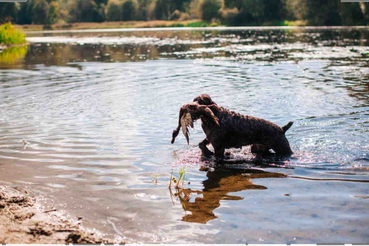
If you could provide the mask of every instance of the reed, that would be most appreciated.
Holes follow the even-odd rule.
[[[184,182],[186,174],[185,167],[182,167],[179,171],[179,175],[177,179],[174,177],[173,176],[173,169],[172,171],[169,182],[169,188],[173,187],[172,186],[172,181],[175,185],[173,186],[177,189],[180,189],[184,187]],[[182,187],[181,185],[182,182]]]

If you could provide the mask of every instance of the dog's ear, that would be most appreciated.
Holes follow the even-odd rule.
[[[200,105],[210,105],[215,104],[216,106],[216,104],[211,98],[208,94],[202,94],[198,96],[199,97],[194,98],[193,102],[197,102]]]
[[[286,125],[282,127],[283,132],[285,133],[293,124],[293,122],[291,121],[286,124]]]

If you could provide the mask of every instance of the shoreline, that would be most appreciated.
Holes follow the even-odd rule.
[[[304,30],[313,30],[336,29],[369,29],[369,26],[319,26],[297,25],[282,26],[276,25],[246,26],[224,26],[217,23],[208,23],[195,19],[196,20],[178,21],[131,21],[109,22],[96,23],[94,22],[84,22],[65,24],[56,24],[49,26],[46,25],[32,24],[21,25],[15,24],[15,27],[22,30],[26,34],[41,34],[64,33],[85,33],[108,32],[123,32],[146,31],[186,31],[227,30]]]
[[[169,27],[182,27],[190,25],[194,25],[196,26],[201,25],[211,26],[211,24],[206,23],[198,19],[192,19],[194,20],[176,21],[161,20],[143,21],[107,21],[99,23],[97,22],[78,22],[74,23],[54,24],[50,25],[36,24],[14,24],[15,27],[25,32],[36,31],[59,30],[74,30],[97,29],[125,28],[146,28]]]
[[[226,27],[220,26],[218,27],[162,27],[140,28],[122,28],[100,29],[87,29],[65,30],[56,30],[34,31],[24,31],[25,34],[47,34],[70,33],[98,33],[105,32],[103,33],[114,32],[141,32],[172,31],[206,31],[241,30],[316,30],[345,29],[369,29],[369,27],[365,26],[257,26],[253,27],[249,26],[235,27]]]
[[[0,185],[0,244],[11,244],[30,243],[34,244],[67,243],[92,243],[90,244],[100,243],[108,244],[115,243],[126,243],[120,238],[111,239],[107,237],[99,231],[85,228],[82,224],[82,218],[74,218],[64,212],[54,208],[48,209],[41,203],[42,197],[33,195],[28,190],[16,187],[11,187],[7,185]]]

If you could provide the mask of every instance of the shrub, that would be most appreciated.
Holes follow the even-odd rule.
[[[155,11],[155,16],[157,20],[168,20],[170,16],[171,8],[171,1],[169,0],[156,0],[155,8],[154,13]]]
[[[169,19],[172,20],[178,20],[181,16],[181,12],[179,10],[175,10],[170,16]]]
[[[49,24],[53,24],[57,23],[57,22],[59,18],[59,6],[57,2],[52,1],[49,6],[48,16],[47,19],[47,23]]]
[[[126,0],[121,6],[122,20],[125,21],[134,20],[136,15],[137,9],[135,3],[131,0]]]
[[[233,20],[239,13],[238,9],[237,8],[233,8],[231,9],[221,9],[219,12],[221,17],[223,22],[224,21],[227,25],[231,25],[233,24]]]
[[[200,10],[201,0],[191,0],[190,4],[189,2],[189,7],[187,8],[189,8],[187,12],[189,13],[190,18],[195,19],[199,19],[201,18],[201,14]]]
[[[20,8],[18,14],[18,24],[32,24],[32,14],[33,2],[32,0],[28,0],[27,2],[20,3]]]
[[[93,13],[92,18],[93,22],[101,22],[105,21],[105,4],[103,3],[99,4],[94,4]]]
[[[36,0],[33,6],[32,11],[32,17],[33,23],[38,24],[46,24],[49,7],[47,2],[45,1],[47,0]]]
[[[1,4],[0,2],[0,23],[4,23],[12,21],[15,21],[17,18],[17,8],[15,3],[6,3],[2,2]]]
[[[209,22],[213,19],[219,17],[219,10],[221,9],[222,5],[222,3],[218,0],[204,0],[200,7],[202,20]]]
[[[180,18],[177,20],[181,21],[190,20],[191,18],[189,14],[187,13],[181,13]]]
[[[121,19],[121,9],[120,9],[118,4],[111,1],[110,0],[107,7],[107,11],[106,14],[107,20],[112,21],[120,21]]]
[[[0,43],[5,44],[21,44],[26,42],[25,37],[25,35],[20,31],[14,28],[14,26],[9,23],[8,23],[0,26]]]
[[[92,0],[77,0],[77,6],[78,10],[77,15],[77,20],[81,22],[91,22],[95,21],[94,18],[94,14],[96,18],[97,14],[98,16],[97,9],[97,4]]]

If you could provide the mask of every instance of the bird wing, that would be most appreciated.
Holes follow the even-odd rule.
[[[194,128],[192,118],[190,113],[184,113],[180,120],[180,126],[181,124],[183,134],[186,138],[188,145],[189,143],[189,135],[188,126],[192,126],[190,127]]]
[[[210,108],[206,105],[200,105],[196,102],[193,103],[187,104],[186,104],[181,107],[179,114],[179,121],[178,126],[173,132],[172,139],[172,143],[174,143],[175,139],[177,136],[181,127],[182,127],[182,131],[184,135],[186,138],[188,145],[189,143],[189,135],[188,126],[194,127],[193,122],[200,118],[200,117],[204,117],[208,119],[209,121],[214,123],[214,125],[219,126],[219,120],[214,114]]]

